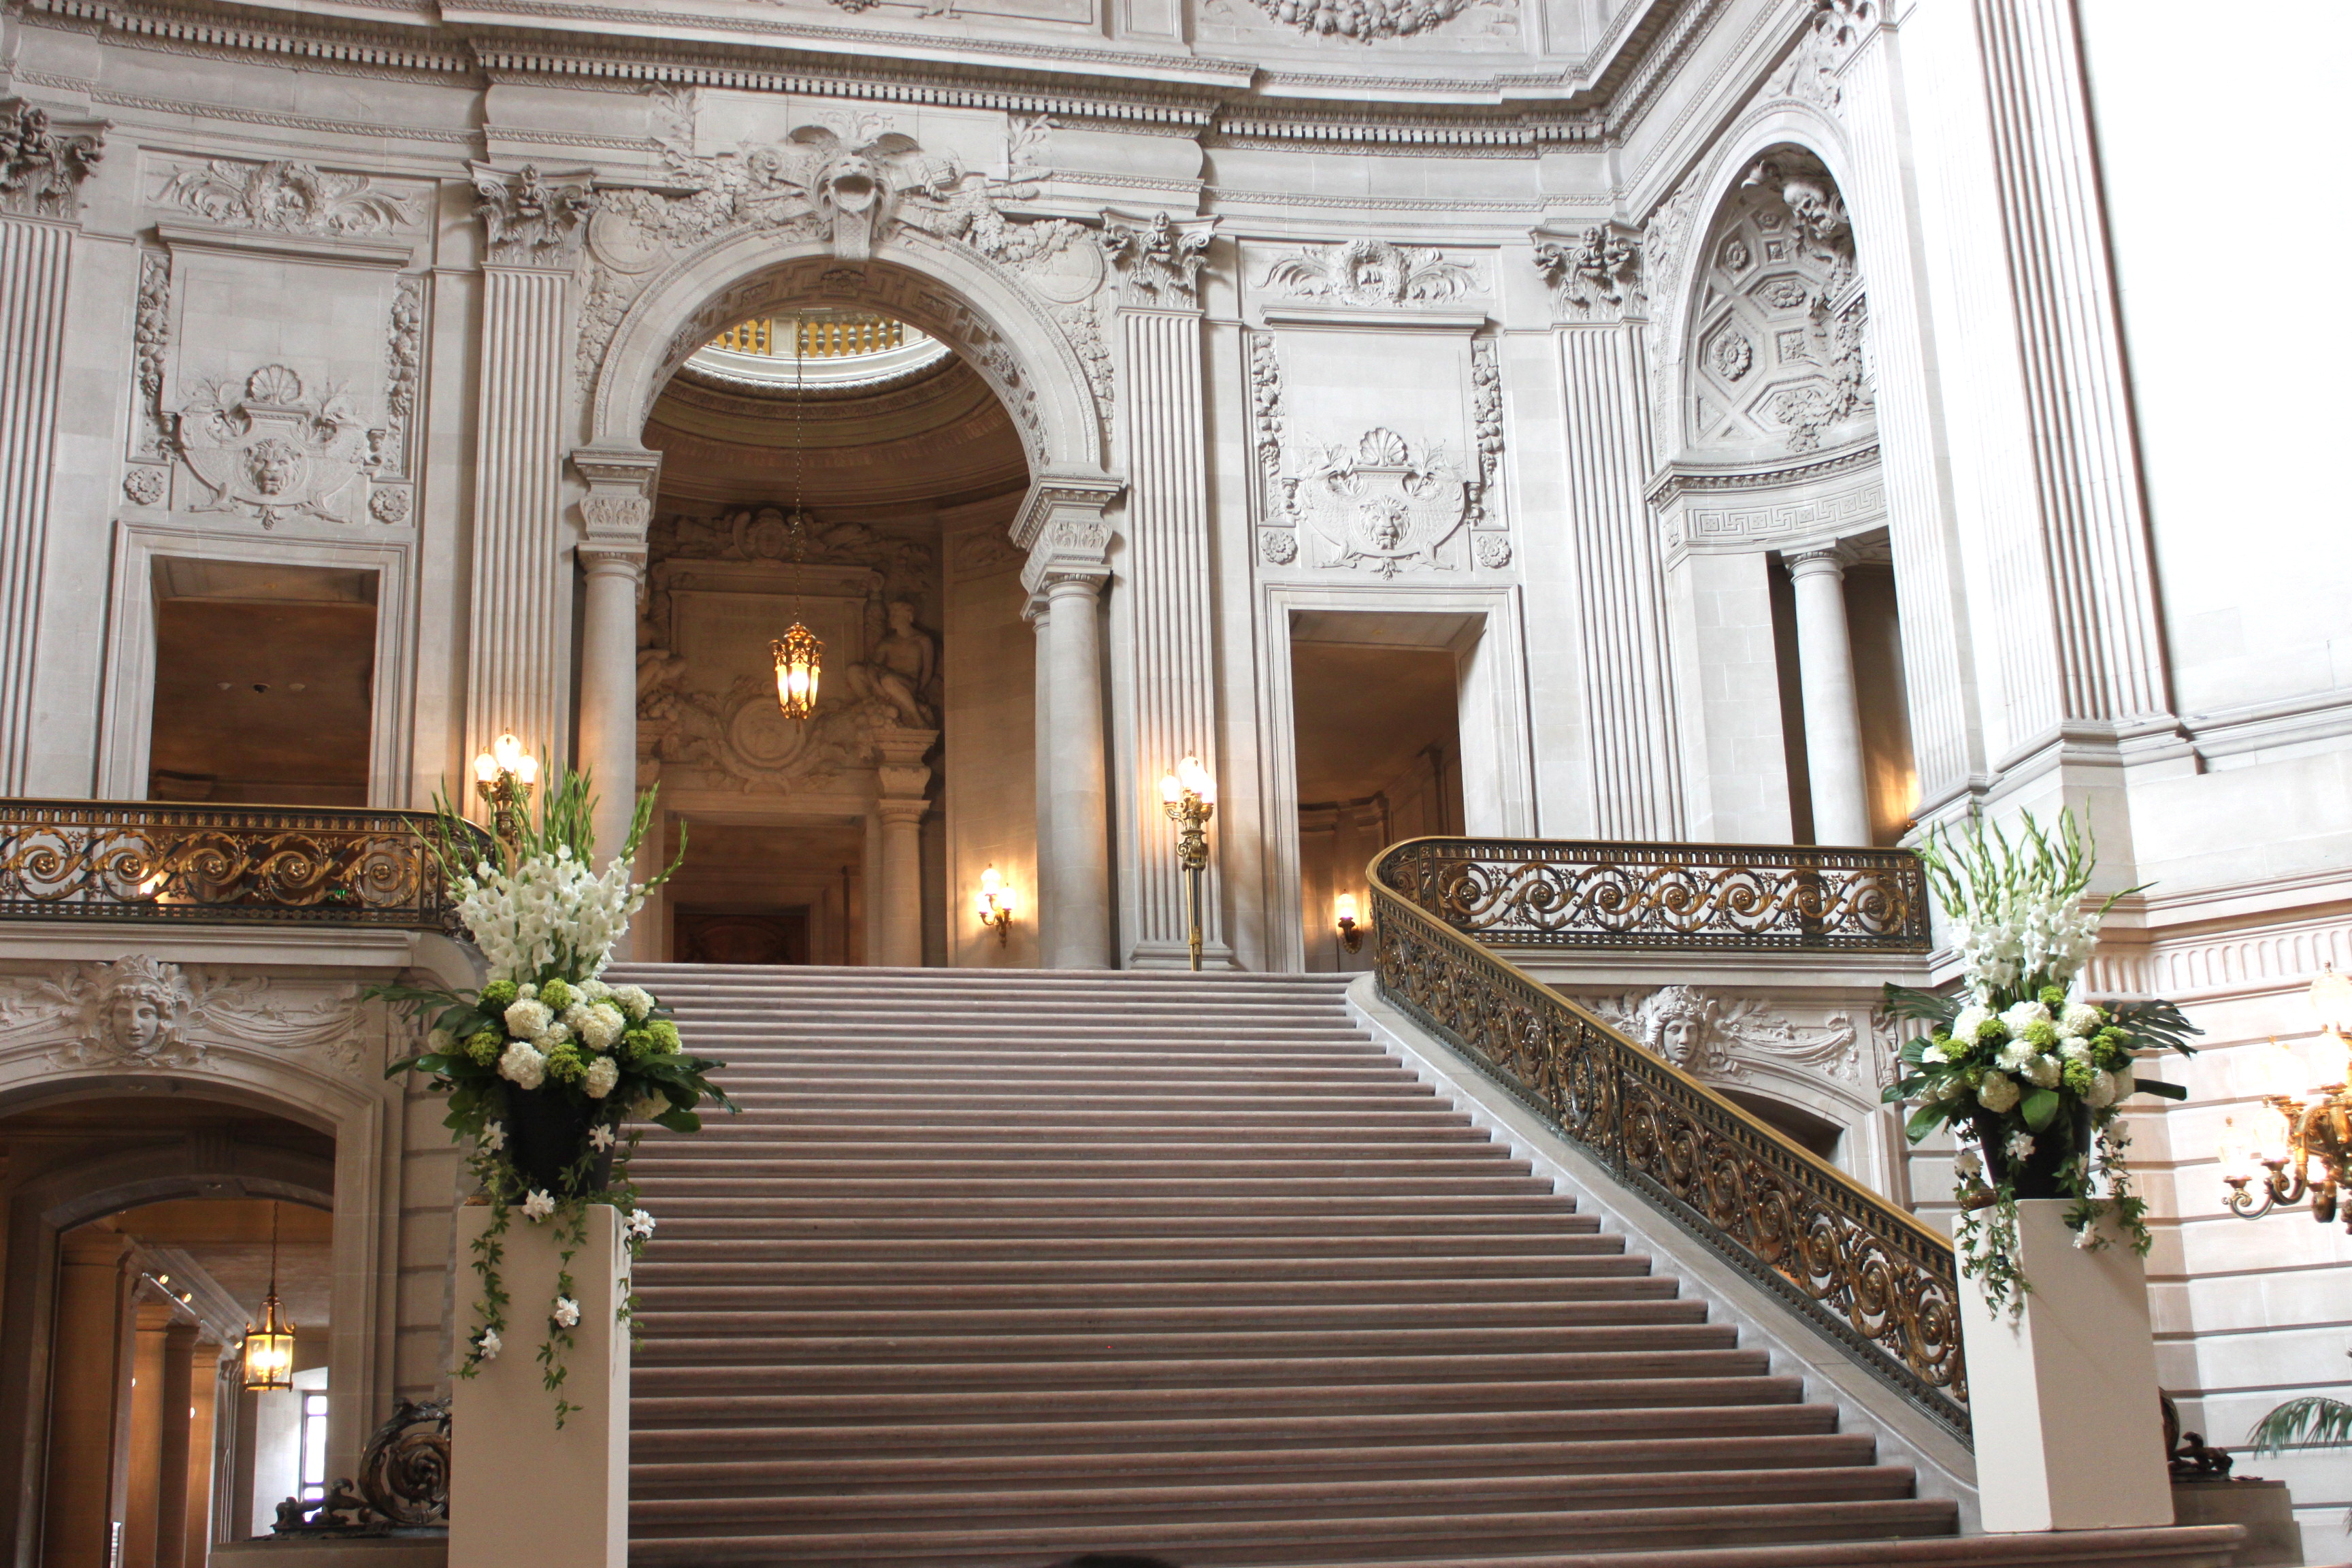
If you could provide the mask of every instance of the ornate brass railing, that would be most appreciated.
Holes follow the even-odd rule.
[[[0,798],[0,918],[21,920],[148,920],[362,925],[439,929],[453,925],[455,910],[416,828],[431,818],[416,812]]]
[[[1927,893],[1918,860],[1907,851],[1835,847],[1427,838],[1406,841],[1391,851],[1394,890],[1454,928],[1492,943],[1607,949],[1705,949],[1735,951],[1926,952],[1928,946]]]
[[[1964,1438],[1969,1434],[1954,1247],[1936,1232],[1476,942],[1402,893],[1397,879],[1423,862],[1426,840],[1391,847],[1370,869],[1381,994],[1451,1045],[1690,1234],[1780,1296],[1860,1363]]]

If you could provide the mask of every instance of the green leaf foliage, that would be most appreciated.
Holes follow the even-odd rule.
[[[2288,1447],[2337,1447],[2352,1446],[2352,1405],[2314,1394],[2283,1404],[2263,1415],[2248,1433],[2247,1443],[2256,1457],[2283,1455]]]

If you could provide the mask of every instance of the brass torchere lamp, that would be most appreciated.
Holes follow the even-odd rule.
[[[1009,942],[1009,928],[1015,903],[1013,892],[993,866],[990,865],[982,873],[979,890],[974,899],[974,908],[982,927],[995,931],[1002,947]]]
[[[2293,1207],[2309,1196],[2315,1222],[2333,1223],[2341,1208],[2347,1230],[2352,1230],[2352,1205],[2341,1190],[2352,1172],[2352,980],[2330,965],[2311,984],[2309,996],[2322,1028],[2306,1059],[2273,1039],[2262,1065],[2269,1084],[2263,1108],[2242,1131],[2233,1118],[2226,1122],[2218,1148],[2231,1210],[2244,1218],[2260,1218],[2276,1207]],[[2258,1179],[2262,1185],[2259,1202],[2252,1189]]]
[[[262,1324],[257,1329],[249,1323],[241,1346],[244,1389],[249,1393],[290,1390],[295,1346],[295,1326],[285,1318],[276,1287],[278,1240],[278,1206],[273,1202],[270,1281],[263,1304]]]
[[[512,732],[500,734],[488,750],[478,755],[474,763],[478,795],[491,810],[494,834],[511,855],[519,852],[524,820],[528,816],[530,795],[536,781],[538,763]]]
[[[1209,858],[1205,828],[1214,811],[1214,780],[1195,756],[1186,755],[1172,773],[1162,777],[1160,788],[1165,813],[1170,819],[1180,824],[1179,862],[1186,876],[1189,919],[1190,968],[1196,973],[1202,969],[1202,878]]]

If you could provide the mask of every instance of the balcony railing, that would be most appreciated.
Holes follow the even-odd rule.
[[[0,918],[17,920],[127,920],[446,929],[454,926],[455,910],[418,830],[431,816],[418,812],[0,798]]]
[[[1925,952],[1928,948],[1927,894],[1921,865],[1908,851],[1831,847],[1425,838],[1399,845],[1386,858],[1392,890],[1460,931],[1493,944],[1595,949],[1757,952]]]
[[[1375,926],[1377,978],[1381,994],[1461,1053],[1696,1238],[1775,1292],[1855,1359],[1964,1439],[1969,1433],[1954,1247],[1938,1234],[1689,1076],[1651,1054],[1458,930],[1489,906],[1475,899],[1456,904],[1445,889],[1493,886],[1472,874],[1505,850],[1509,869],[1555,863],[1535,851],[1564,850],[1561,859],[1590,863],[1594,848],[1624,849],[1629,865],[1656,847],[1480,843],[1423,839],[1394,847],[1373,864],[1370,879]],[[1520,924],[1497,921],[1471,929],[1520,942]],[[1663,946],[1666,932],[1652,926],[1637,946]]]

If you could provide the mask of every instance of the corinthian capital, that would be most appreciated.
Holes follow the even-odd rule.
[[[488,261],[494,265],[567,268],[576,262],[595,200],[588,171],[544,175],[531,164],[509,174],[478,163],[470,166],[477,196],[475,212],[485,223]]]
[[[109,126],[105,121],[54,119],[48,110],[18,99],[0,99],[0,211],[23,216],[69,219],[78,216],[78,189],[102,158],[103,136]]]
[[[1150,216],[1107,210],[1100,242],[1107,257],[1123,274],[1126,304],[1183,309],[1197,309],[1200,277],[1218,218],[1176,219],[1164,211]]]
[[[1535,263],[1551,287],[1562,315],[1577,321],[1618,321],[1642,312],[1647,302],[1642,288],[1643,258],[1640,237],[1631,227],[1613,222],[1590,226],[1574,236],[1535,230]]]

